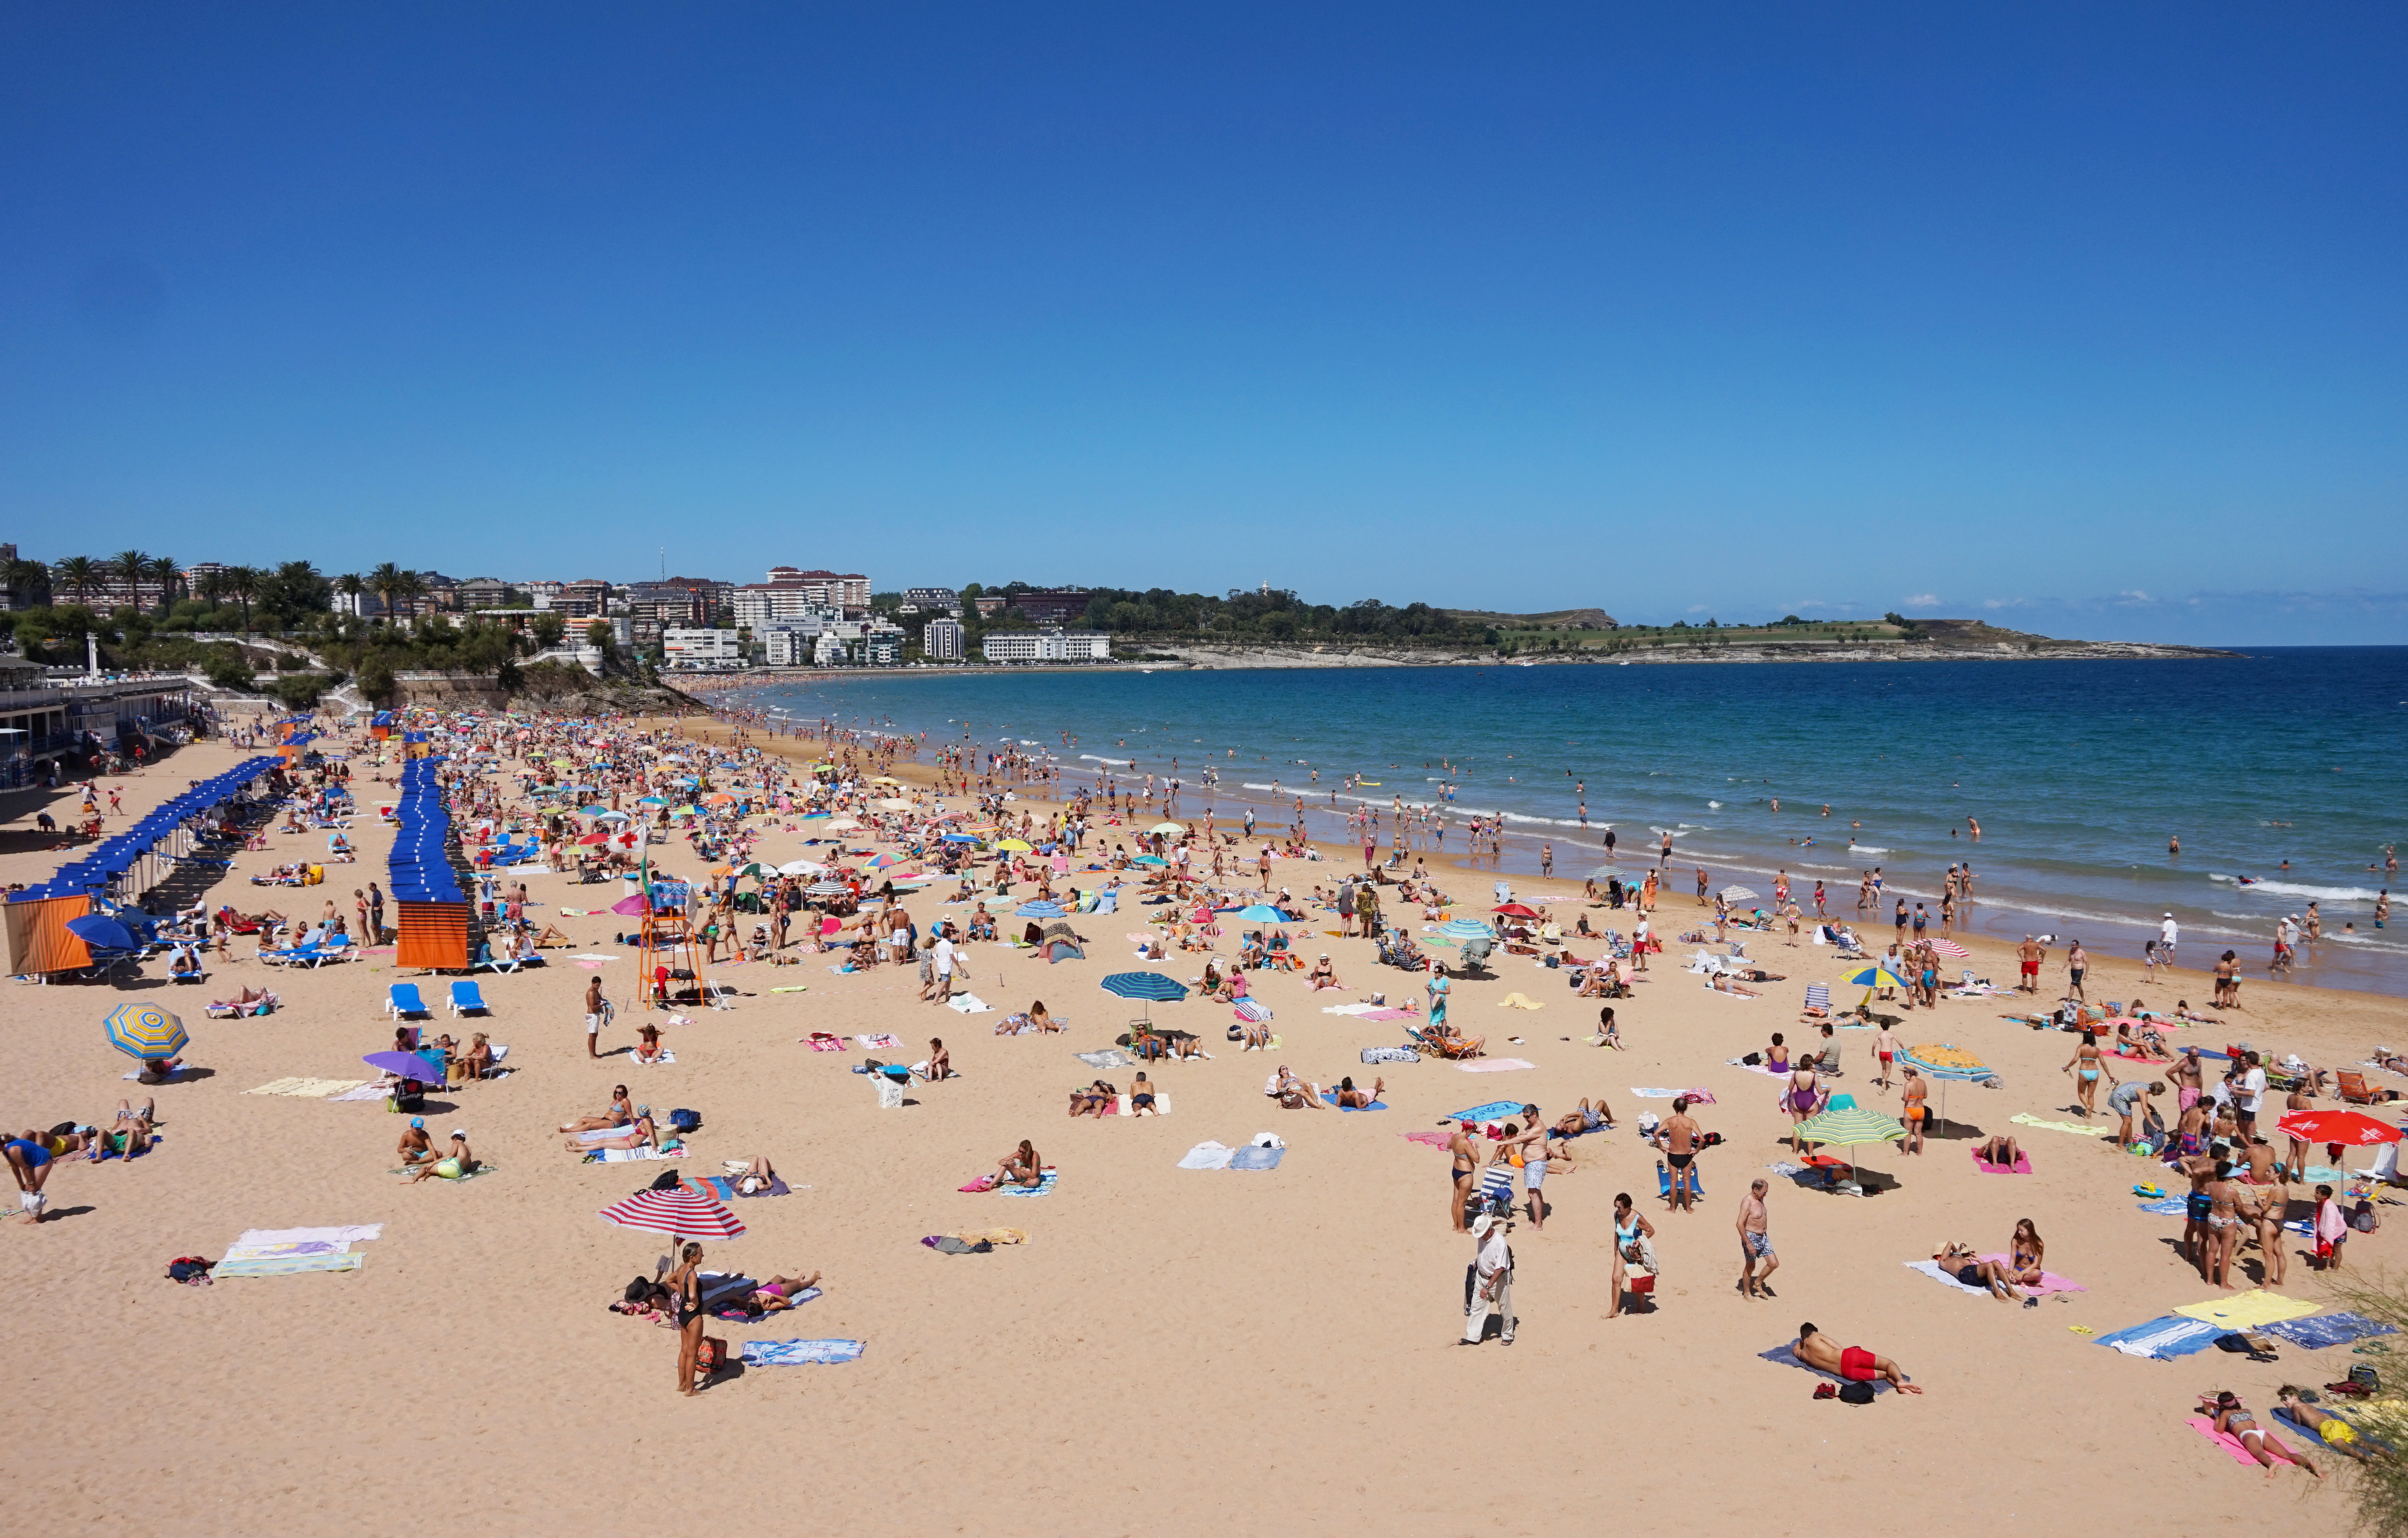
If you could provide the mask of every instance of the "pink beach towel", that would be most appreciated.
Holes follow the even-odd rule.
[[[2250,1467],[2258,1467],[2258,1461],[2234,1436],[2214,1431],[2213,1420],[2203,1417],[2194,1416],[2187,1418],[2186,1424],[2229,1454],[2235,1461]]]
[[[2069,1279],[2044,1270],[2042,1280],[2039,1284],[2019,1283],[2013,1284],[2027,1293],[2043,1295],[2056,1293],[2086,1291],[2086,1288]],[[1980,1256],[1982,1260],[2004,1264],[2009,1261],[2010,1257],[2002,1253]]]
[[[1451,1135],[1445,1132],[1431,1130],[1421,1130],[1401,1134],[1406,1140],[1425,1144],[1443,1150],[1451,1146]]]
[[[1983,1160],[1978,1150],[1970,1150],[1980,1167],[1985,1173],[2000,1174],[2029,1175],[2033,1172],[2028,1154],[2018,1153],[2018,1159],[2012,1170],[2005,1166]]]
[[[1693,1088],[1683,1091],[1683,1095],[1693,1104],[1716,1104],[1715,1096],[1708,1089],[1701,1088]]]

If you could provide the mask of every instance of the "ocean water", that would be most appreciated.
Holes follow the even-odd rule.
[[[2408,993],[2408,919],[2372,929],[2386,846],[2408,841],[2408,648],[2259,648],[2229,661],[1677,664],[1003,674],[882,673],[731,693],[730,702],[811,719],[1052,753],[1064,764],[1064,784],[1178,774],[1183,815],[1304,802],[1314,836],[1340,838],[1351,805],[1453,800],[1446,860],[1463,862],[1460,820],[1474,812],[1506,819],[1507,848],[1475,868],[1534,873],[1545,841],[1559,877],[1602,867],[1609,826],[1627,876],[1654,865],[1660,831],[1673,831],[1675,914],[1703,864],[1716,888],[1787,871],[1802,902],[1822,878],[1831,912],[1853,918],[1859,873],[1880,865],[1889,892],[1932,904],[1948,864],[1970,860],[1976,876],[1970,927],[1991,935],[2079,937],[2094,952],[2135,956],[2169,910],[2182,922],[2181,961],[2200,968],[2229,946],[2261,976],[2277,919],[2320,902],[2327,940],[2301,958],[2298,981]],[[1338,784],[1350,773],[1378,783],[1349,794]],[[1209,760],[1220,784],[1200,785]]]

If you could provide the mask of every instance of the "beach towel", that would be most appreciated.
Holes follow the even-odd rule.
[[[1387,1062],[1418,1063],[1420,1060],[1418,1053],[1412,1049],[1403,1047],[1372,1047],[1360,1049],[1360,1060],[1363,1063],[1375,1065]]]
[[[2026,1113],[2017,1113],[2009,1119],[2015,1124],[2095,1137],[2113,1136],[2113,1129],[2063,1121],[2045,1120]]]
[[[2213,1421],[2204,1416],[2193,1416],[2186,1418],[2186,1424],[2224,1451],[2238,1463],[2254,1468],[2258,1466],[2257,1459],[2231,1434],[2217,1431]]]
[[[377,1240],[381,1234],[382,1223],[378,1224],[294,1228],[276,1230],[246,1230],[236,1241],[236,1247],[311,1243],[345,1245]]]
[[[774,994],[796,993],[803,992],[808,990],[807,985],[786,985],[770,988],[767,991]]]
[[[1099,1051],[1073,1053],[1077,1059],[1091,1067],[1098,1069],[1114,1069],[1134,1066],[1134,1061],[1113,1048],[1107,1048]]]
[[[1456,1122],[1469,1121],[1476,1125],[1519,1118],[1524,1101],[1496,1100],[1451,1115],[1447,1119]]]
[[[1012,1184],[1004,1185],[997,1188],[1002,1195],[1024,1197],[1038,1197],[1052,1193],[1057,1181],[1057,1173],[1054,1167],[1047,1166],[1040,1172],[1040,1184],[1034,1188]]]
[[[1330,1006],[1324,1006],[1320,1012],[1327,1015],[1341,1016],[1358,1016],[1367,1015],[1382,1007],[1366,1003],[1358,1003]]]
[[[1669,1088],[1633,1087],[1630,1092],[1637,1098],[1670,1100],[1677,1097],[1681,1092]]]
[[[1761,1063],[1748,1063],[1740,1058],[1727,1060],[1727,1065],[1742,1067],[1745,1071],[1776,1077],[1787,1077],[1789,1070],[1773,1068]]]
[[[347,1253],[350,1246],[346,1242],[308,1241],[264,1245],[245,1245],[238,1243],[229,1246],[222,1258],[226,1260],[265,1259],[291,1255],[322,1255]]]
[[[2057,1293],[2086,1291],[2086,1288],[2067,1278],[2043,1270],[2042,1281],[2036,1284],[2017,1283],[2011,1284],[2025,1293],[2043,1296]],[[1966,1286],[1942,1271],[1936,1261],[1907,1262],[1909,1267],[1963,1291],[1985,1297],[1992,1296],[1986,1288]],[[1978,1257],[1984,1260],[2003,1263],[2010,1258],[2000,1254]]]
[[[630,1128],[624,1127],[581,1130],[572,1134],[583,1143],[594,1144],[627,1134]]]
[[[1700,1198],[1704,1196],[1701,1176],[1697,1167],[1693,1162],[1686,1172],[1687,1177],[1686,1185],[1693,1197]],[[1657,1170],[1659,1184],[1659,1197],[1669,1199],[1672,1193],[1672,1178],[1670,1169],[1659,1166]]]
[[[2016,1163],[2012,1168],[1984,1160],[1977,1149],[1970,1151],[1984,1173],[2001,1174],[2028,1175],[2032,1173],[2032,1167],[2028,1156],[2019,1151]]]
[[[945,1007],[967,1016],[993,1011],[994,1007],[972,993],[966,992],[950,999]]]
[[[890,1033],[879,1033],[874,1035],[863,1034],[856,1034],[854,1038],[863,1047],[875,1049],[895,1049],[900,1045],[896,1037]]]
[[[212,1277],[265,1276],[357,1271],[364,1263],[364,1253],[347,1253],[278,1255],[220,1261],[212,1272]]]
[[[2228,1331],[2247,1331],[2316,1313],[2321,1305],[2261,1289],[2254,1289],[2231,1297],[2214,1298],[2172,1310],[2176,1315],[2217,1325]]]
[[[1693,1105],[1717,1104],[1716,1098],[1711,1090],[1701,1088],[1693,1088],[1681,1091],[1681,1096],[1687,1098]]]
[[[1236,1018],[1251,1023],[1261,1023],[1274,1019],[1274,1013],[1270,1007],[1252,998],[1237,1000],[1233,1005],[1233,1012]]]
[[[2181,1217],[2186,1215],[2186,1199],[2182,1196],[2170,1196],[2138,1203],[2138,1210],[2156,1216],[2166,1217]]]
[[[840,1037],[822,1032],[815,1032],[802,1040],[813,1050],[824,1052],[838,1052],[849,1050],[849,1045]]]
[[[2130,1356],[2158,1360],[2171,1360],[2206,1349],[2218,1335],[2227,1332],[2221,1326],[2169,1315],[2098,1337],[2094,1343]]]
[[[1219,1170],[1228,1168],[1236,1151],[1216,1142],[1208,1140],[1194,1146],[1180,1160],[1177,1168],[1194,1170]]]
[[[324,1079],[305,1077],[280,1079],[242,1092],[246,1094],[286,1096],[295,1098],[332,1098],[358,1089],[369,1082],[357,1079]]]
[[[1498,1002],[1500,1006],[1527,1011],[1536,1011],[1545,1007],[1542,1004],[1529,999],[1518,991],[1510,992],[1502,999]]]
[[[2358,1314],[2345,1312],[2309,1317],[2298,1317],[2269,1322],[2266,1332],[2303,1347],[2314,1349],[2346,1344],[2367,1337],[2395,1333],[2394,1327],[2371,1320]]]
[[[1385,1110],[1389,1108],[1384,1102],[1375,1101],[1365,1106],[1358,1107],[1339,1105],[1336,1091],[1325,1091],[1320,1098],[1326,1104],[1337,1106],[1342,1111],[1353,1111],[1356,1110],[1372,1111]]]
[[[1772,1349],[1759,1354],[1760,1360],[1802,1370],[1831,1382],[1844,1385],[1850,1381],[1837,1374],[1814,1367],[1798,1359],[1794,1353],[1794,1342],[1785,1342]],[[1876,1394],[1890,1391],[1894,1386],[1885,1379],[1871,1380],[1871,1388]]]
[[[1138,1113],[1132,1109],[1130,1094],[1123,1093],[1116,1096],[1114,1104],[1107,1109],[1107,1113],[1126,1117],[1135,1117]],[[1167,1116],[1173,1111],[1168,1094],[1154,1089],[1155,1103],[1147,1114]]]
[[[1284,1147],[1266,1147],[1258,1146],[1251,1146],[1235,1150],[1227,1168],[1235,1170],[1260,1171],[1278,1169],[1285,1151]]]
[[[391,1091],[387,1087],[371,1081],[352,1089],[327,1097],[331,1102],[345,1103],[380,1102],[389,1098]]]
[[[629,1061],[640,1066],[673,1064],[677,1061],[671,1049],[664,1048],[657,1057],[649,1060],[633,1053],[629,1053]]]
[[[631,1148],[613,1148],[597,1150],[584,1156],[583,1162],[619,1163],[653,1161],[686,1157],[686,1151],[681,1147],[663,1149],[641,1146]]]
[[[1469,1073],[1486,1073],[1514,1071],[1532,1069],[1535,1065],[1526,1061],[1514,1058],[1499,1058],[1458,1062],[1455,1065],[1461,1071]]]
[[[1426,1145],[1442,1150],[1451,1146],[1451,1136],[1448,1132],[1430,1130],[1421,1130],[1399,1134],[1406,1140]]]
[[[865,1341],[838,1339],[808,1340],[796,1339],[781,1341],[747,1341],[739,1347],[738,1356],[747,1367],[810,1364],[841,1364],[858,1360],[867,1346]]]

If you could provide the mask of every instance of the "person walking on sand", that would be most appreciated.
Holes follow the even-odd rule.
[[[1928,1086],[1920,1076],[1915,1067],[1910,1062],[1904,1066],[1904,1081],[1901,1087],[1902,1106],[1907,1137],[1901,1151],[1917,1155],[1923,1153],[1923,1141],[1928,1111]]]
[[[1512,1281],[1512,1260],[1502,1222],[1484,1214],[1473,1222],[1470,1232],[1478,1249],[1468,1284],[1465,1329],[1460,1345],[1476,1346],[1482,1343],[1488,1316],[1493,1311],[1500,1321],[1500,1344],[1511,1346],[1518,1322],[1513,1311]]]
[[[2078,939],[2071,942],[2064,960],[2068,979],[2067,997],[2086,1003],[2086,996],[2084,991],[2084,981],[2088,966],[2088,956]]]
[[[2079,1071],[2078,1091],[2080,1111],[2086,1118],[2096,1112],[2095,1101],[2100,1077],[2104,1073],[2112,1084],[2119,1083],[2105,1066],[2105,1056],[2099,1047],[2096,1031],[2084,1030],[2082,1042],[2061,1072],[2073,1073]]]
[[[1888,1025],[1885,1023],[1879,1027],[1874,1043],[1874,1047],[1879,1066],[1879,1075],[1875,1081],[1878,1087],[1887,1089],[1890,1086],[1890,1073],[1897,1049],[1897,1041]]]
[[[603,995],[601,979],[598,974],[589,977],[584,998],[585,1031],[588,1038],[589,1059],[598,1059],[598,1033],[609,1005]]]
[[[1741,1203],[1736,1225],[1741,1244],[1742,1269],[1738,1286],[1744,1298],[1773,1298],[1768,1280],[1780,1262],[1769,1238],[1769,1218],[1765,1202],[1769,1183],[1760,1177],[1753,1181],[1749,1191]]]

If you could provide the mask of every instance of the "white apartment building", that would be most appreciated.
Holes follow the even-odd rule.
[[[923,654],[928,660],[954,662],[963,660],[965,652],[966,630],[959,621],[949,618],[941,618],[929,620],[923,630]]]
[[[802,589],[814,602],[844,609],[861,609],[868,606],[871,595],[869,579],[863,574],[839,574],[824,570],[801,570],[789,565],[769,568],[764,586]]]
[[[738,624],[759,633],[774,625],[816,619],[832,621],[843,619],[843,605],[826,599],[825,591],[802,584],[763,583],[743,585],[734,590],[730,605]]]
[[[745,661],[737,630],[713,628],[665,628],[662,634],[664,656],[669,668],[738,668]]]
[[[1057,628],[1039,631],[992,633],[983,638],[982,651],[989,662],[1018,663],[1109,661],[1111,657],[1109,634],[1096,632],[1066,632]]]

